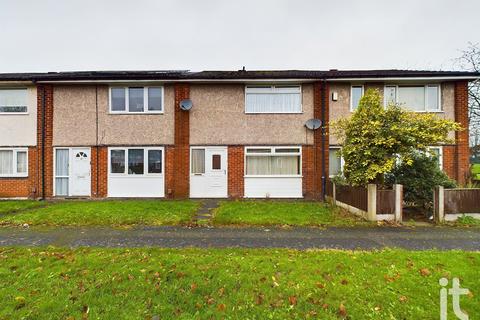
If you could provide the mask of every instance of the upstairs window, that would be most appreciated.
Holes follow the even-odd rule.
[[[163,87],[110,87],[110,113],[163,113]]]
[[[301,113],[302,111],[301,86],[297,85],[277,85],[275,86],[246,86],[245,91],[245,113]]]
[[[27,89],[23,88],[19,89],[0,89],[0,114],[5,113],[27,113],[28,110],[27,105]]]
[[[350,107],[351,111],[355,111],[358,107],[360,101],[363,96],[364,92],[364,87],[361,85],[355,85],[351,87],[351,92]]]
[[[403,107],[410,110],[420,112],[437,112],[441,111],[440,94],[440,86],[435,84],[430,84],[426,85],[389,85],[385,86],[384,94],[385,96],[385,105],[393,103],[398,103]]]

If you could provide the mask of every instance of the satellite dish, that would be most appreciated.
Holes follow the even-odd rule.
[[[181,109],[185,111],[189,111],[192,107],[193,105],[191,100],[189,99],[185,99],[181,101],[179,105]]]
[[[320,128],[322,124],[322,121],[319,119],[317,119],[313,118],[315,119],[310,119],[306,121],[305,125],[308,129],[312,130],[316,130]]]

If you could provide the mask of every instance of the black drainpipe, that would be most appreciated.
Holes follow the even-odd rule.
[[[322,129],[321,127],[322,133],[321,147],[322,161],[322,171],[321,175],[322,189],[321,199],[324,201],[325,200],[326,190],[325,191],[326,185],[326,177],[325,172],[326,172],[325,149],[326,127],[327,123],[325,123],[326,95],[326,80],[324,79],[322,80],[321,95],[321,111]]]
[[[42,161],[42,168],[41,172],[42,172],[41,178],[42,184],[42,195],[41,199],[45,201],[45,137],[46,133],[45,131],[46,113],[45,109],[46,103],[46,90],[44,85],[42,88],[42,122],[41,126],[42,137],[41,135],[42,143],[41,153]]]

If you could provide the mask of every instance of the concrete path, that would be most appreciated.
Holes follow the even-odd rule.
[[[480,251],[480,229],[460,229],[440,227],[395,228],[387,227],[333,228],[322,229],[314,228],[296,228],[288,229],[266,228],[218,228],[198,227],[194,228],[178,227],[144,227],[125,230],[106,228],[54,228],[46,229],[36,228],[26,229],[0,228],[0,246],[44,246],[49,245],[75,247],[83,246],[102,247],[159,247],[176,248],[191,247],[208,248],[212,247],[269,248],[288,248],[297,249],[320,248],[353,249],[364,249],[368,250],[389,247],[395,247],[415,250],[436,249],[446,250],[451,249],[473,250]]]
[[[211,212],[219,206],[219,200],[217,199],[204,199],[200,207],[195,214],[194,218],[195,222],[201,222],[210,223],[212,218],[213,218],[213,212]]]

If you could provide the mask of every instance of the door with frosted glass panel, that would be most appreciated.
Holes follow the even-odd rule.
[[[190,197],[195,198],[225,198],[228,196],[227,187],[227,147],[192,147],[190,154]]]

